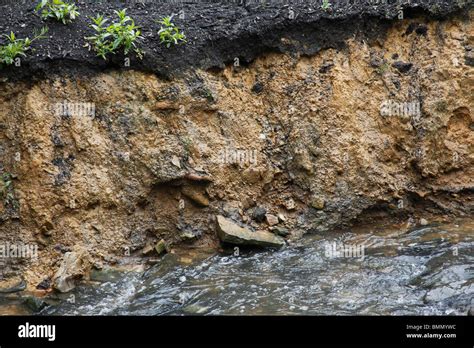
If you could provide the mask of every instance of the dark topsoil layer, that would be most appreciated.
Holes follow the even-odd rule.
[[[32,37],[34,29],[38,29],[45,25],[49,27],[49,38],[35,42],[27,57],[22,60],[21,67],[10,66],[0,70],[0,81],[46,76],[55,73],[96,71],[124,66],[124,55],[116,55],[105,61],[83,47],[85,42],[84,37],[92,34],[89,17],[104,14],[110,18],[115,18],[114,10],[128,8],[127,12],[142,29],[144,38],[140,45],[146,54],[141,61],[130,55],[132,69],[152,71],[163,77],[171,77],[190,68],[218,69],[238,57],[241,64],[246,64],[262,53],[271,51],[297,53],[311,55],[325,48],[343,49],[345,39],[357,35],[370,41],[382,36],[393,20],[397,20],[399,9],[403,8],[405,18],[423,15],[427,17],[445,17],[462,12],[472,7],[473,0],[329,0],[331,7],[327,12],[321,9],[321,0],[235,0],[231,1],[193,0],[134,0],[126,1],[82,0],[76,1],[81,16],[69,25],[49,21],[44,23],[34,11],[35,4],[39,1],[0,0],[0,33],[15,32],[18,38]],[[158,31],[161,27],[155,20],[182,11],[185,19],[175,16],[174,21],[187,35],[188,42],[184,45],[167,48],[159,43]]]

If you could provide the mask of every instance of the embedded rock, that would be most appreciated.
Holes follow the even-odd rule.
[[[77,281],[89,275],[91,266],[88,253],[85,249],[77,248],[75,251],[67,252],[64,256],[60,267],[53,278],[53,288],[63,293],[68,292],[74,289]]]
[[[237,245],[245,245],[267,247],[280,247],[285,245],[284,239],[266,231],[252,231],[246,228],[241,227],[232,221],[220,215],[217,218],[217,232],[221,241],[225,243]]]

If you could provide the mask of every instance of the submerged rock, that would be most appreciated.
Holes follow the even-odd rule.
[[[123,271],[117,270],[119,269],[109,268],[104,268],[106,269],[98,270],[96,269],[91,271],[90,278],[91,281],[99,282],[103,283],[104,282],[111,282],[118,281],[123,275]]]
[[[258,231],[254,232],[246,228],[241,227],[232,221],[220,215],[217,218],[217,232],[221,242],[238,245],[249,245],[267,247],[280,247],[286,244],[284,239],[266,231]]]
[[[183,311],[188,314],[203,314],[207,312],[208,312],[209,308],[207,307],[201,306],[197,304],[191,304],[184,308]]]

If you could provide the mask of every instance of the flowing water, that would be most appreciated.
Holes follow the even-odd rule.
[[[276,251],[239,251],[238,257],[232,253],[210,255],[201,253],[184,256],[168,254],[156,265],[144,273],[132,272],[115,274],[102,282],[80,286],[73,293],[73,300],[63,301],[42,310],[40,314],[73,315],[180,315],[191,314],[214,315],[439,315],[465,315],[469,309],[474,307],[474,221],[466,220],[450,224],[424,227],[408,230],[399,228],[369,229],[340,233],[306,236],[295,245]],[[344,247],[345,253],[334,253]]]

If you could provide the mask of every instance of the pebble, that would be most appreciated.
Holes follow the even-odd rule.
[[[268,224],[268,225],[273,226],[278,224],[279,222],[278,217],[274,215],[270,214],[266,214],[266,220]]]
[[[295,203],[293,199],[288,199],[285,203],[285,208],[288,210],[294,210],[295,208]]]

